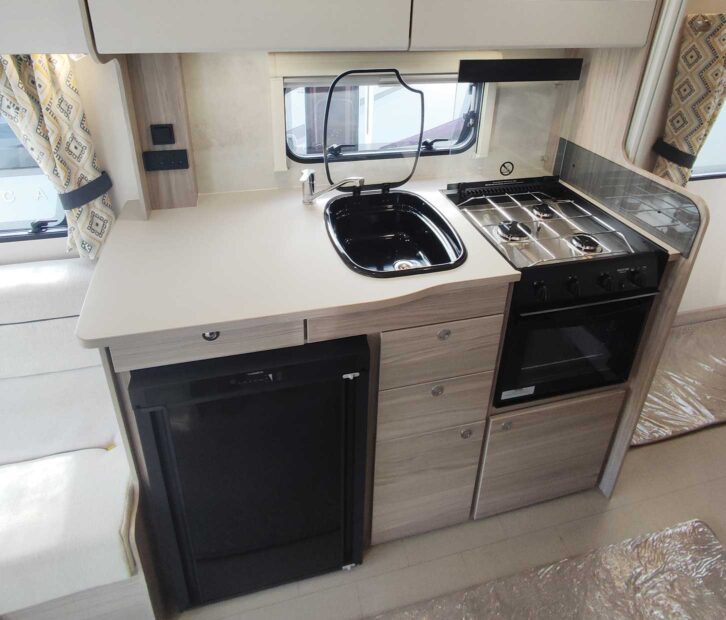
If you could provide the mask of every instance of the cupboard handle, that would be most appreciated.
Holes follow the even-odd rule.
[[[437,385],[432,388],[431,392],[432,396],[436,397],[441,396],[444,392],[444,386],[442,385]]]
[[[449,329],[443,329],[439,331],[437,335],[438,339],[444,341],[448,339],[451,335],[451,330]]]
[[[460,436],[464,439],[467,439],[471,437],[473,432],[471,429],[467,428],[468,429],[464,429],[460,432]]]
[[[202,338],[205,340],[210,342],[215,340],[219,337],[220,333],[219,331],[208,331],[202,333]]]
[[[507,431],[511,430],[513,426],[513,422],[512,421],[508,421],[504,423],[503,423],[500,430]]]

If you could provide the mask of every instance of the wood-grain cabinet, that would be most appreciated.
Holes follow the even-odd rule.
[[[597,483],[625,396],[625,390],[613,390],[607,392],[573,398],[492,416],[488,427],[474,517],[481,518],[593,487]]]
[[[503,319],[500,315],[489,316],[385,332],[381,336],[380,372],[371,540],[374,544],[466,521],[470,514],[485,427],[486,416]]]
[[[656,5],[656,0],[413,0],[410,50],[541,48],[565,47],[572,48],[621,47],[641,47],[645,45]]]
[[[298,51],[406,50],[408,46],[410,15],[410,0],[367,0],[363,3],[353,0],[309,0],[305,3],[294,0],[206,0],[203,4],[196,0],[87,0],[98,51],[102,53],[208,52],[237,50]]]

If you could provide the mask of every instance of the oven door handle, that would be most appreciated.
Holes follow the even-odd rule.
[[[656,292],[609,300],[569,306],[558,308],[522,313],[519,314],[520,317],[528,317],[572,310],[597,306],[624,302],[633,300],[650,298],[655,297],[660,293],[657,292]]]

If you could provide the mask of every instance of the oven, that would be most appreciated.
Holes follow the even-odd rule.
[[[648,315],[657,292],[648,293],[588,302],[572,303],[542,309],[522,307],[512,304],[500,360],[494,404],[499,407],[624,382],[628,379]]]

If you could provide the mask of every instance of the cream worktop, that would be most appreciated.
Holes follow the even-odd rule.
[[[248,322],[252,324],[290,318],[309,318],[339,310],[361,310],[393,304],[466,283],[504,283],[518,280],[520,276],[438,190],[446,185],[441,182],[408,183],[405,189],[419,194],[437,208],[458,232],[467,249],[468,259],[458,268],[434,273],[388,278],[375,278],[355,273],[344,264],[328,238],[322,213],[332,193],[304,207],[299,190],[273,190],[201,195],[198,207],[153,211],[147,221],[119,218],[97,265],[78,321],[77,336],[88,347],[102,347],[130,336],[190,328],[211,329]]]

